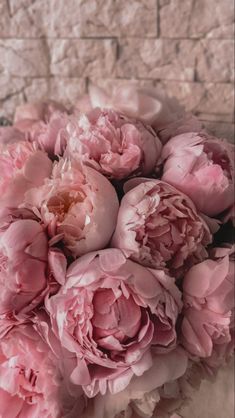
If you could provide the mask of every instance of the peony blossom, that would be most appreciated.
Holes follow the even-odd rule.
[[[37,146],[26,141],[21,141],[14,143],[10,143],[1,150],[0,159],[0,183],[1,205],[1,212],[7,207],[12,207],[17,208],[22,202],[26,191],[33,187],[37,187],[43,184],[44,179],[50,175],[52,168],[52,163],[45,153],[37,149]]]
[[[39,145],[40,149],[44,150],[51,156],[58,155],[62,155],[66,147],[68,139],[68,133],[66,129],[69,122],[69,118],[67,114],[58,112],[54,112],[51,116],[48,122],[38,121],[40,122],[33,123],[27,131],[27,136],[30,141],[35,141]]]
[[[161,143],[151,128],[144,125],[140,122],[133,119],[129,119],[115,111],[96,108],[86,115],[81,115],[78,119],[77,123],[72,123],[68,126],[69,138],[65,155],[79,158],[86,164],[92,167],[108,177],[116,179],[122,179],[126,177],[140,173],[147,175],[152,171],[160,155],[161,149]]]
[[[0,152],[2,153],[5,146],[19,141],[23,141],[25,138],[24,134],[20,131],[14,127],[10,126],[1,127],[0,125]]]
[[[125,190],[131,189],[124,196],[121,202],[116,229],[112,241],[112,246],[122,249],[128,257],[144,265],[152,267],[167,267],[174,270],[180,269],[189,258],[193,257],[200,260],[206,257],[207,253],[204,247],[211,242],[211,236],[207,225],[197,212],[191,200],[173,187],[164,182],[158,180],[140,179],[132,179],[125,184]]]
[[[233,205],[234,201],[234,146],[225,140],[220,140],[205,134],[190,133],[179,135],[171,139],[164,147],[162,153],[162,159],[164,162],[162,180],[168,182],[189,196],[193,201],[199,210],[209,216],[216,216]]]
[[[184,303],[185,307],[182,325],[182,339],[184,347],[193,355],[204,358],[209,364],[214,366],[219,364],[221,360],[225,359],[226,355],[233,352],[234,346],[233,336],[234,332],[234,310],[235,306],[234,295],[234,256],[231,254],[235,249],[223,248],[217,248],[214,252],[213,257],[202,262],[192,267],[186,274],[183,284]]]
[[[29,418],[33,417],[37,418],[41,417],[50,418],[72,417],[72,415],[65,415],[63,406],[61,400],[70,397],[64,392],[63,383],[63,379],[58,368],[57,360],[48,346],[41,338],[31,325],[20,325],[9,332],[7,336],[0,340],[0,417],[9,418]],[[78,415],[73,414],[74,418]]]
[[[129,383],[134,375],[140,376],[147,370],[152,367],[153,361],[150,348],[156,353],[163,353],[174,349],[176,342],[176,332],[175,328],[176,320],[181,308],[181,293],[174,283],[174,279],[170,277],[162,270],[150,270],[127,259],[119,249],[107,249],[87,254],[77,260],[69,267],[65,284],[56,295],[47,300],[46,306],[50,315],[53,329],[63,346],[75,356],[74,368],[71,374],[72,382],[82,386],[87,396],[92,397],[98,393],[105,394],[107,389],[112,393],[117,393],[123,390]]]
[[[62,159],[54,164],[53,170],[51,178],[46,180],[43,186],[29,191],[26,195],[25,200],[25,204],[33,210],[39,211],[43,222],[48,228],[49,235],[53,238],[53,243],[62,240],[65,246],[75,257],[83,254],[87,252],[105,247],[108,243],[113,233],[115,226],[119,204],[115,189],[105,177],[91,168],[82,166],[78,161]]]
[[[146,124],[152,126],[163,144],[167,142],[172,137],[178,134],[189,132],[197,132],[202,129],[202,125],[200,121],[190,113],[185,113],[184,109],[175,98],[171,98],[157,89],[156,90],[144,88],[137,89],[133,86],[118,86],[114,88],[111,96],[97,86],[91,85],[89,91],[90,103],[86,97],[77,104],[78,108],[86,103],[86,108],[99,107],[115,109],[118,112],[141,121]]]
[[[8,225],[8,228],[5,224],[0,233],[0,335],[5,333],[17,321],[23,320],[26,313],[28,313],[43,300],[46,294],[53,290],[53,287],[58,290],[58,283],[63,283],[65,279],[66,264],[66,260],[63,254],[58,250],[49,250],[47,236],[43,228],[39,223],[32,219],[18,219]]]
[[[52,100],[43,102],[42,101],[30,103],[26,103],[19,106],[16,109],[14,117],[14,124],[17,126],[18,123],[26,120],[31,121],[37,121],[42,120],[40,121],[48,122],[55,111],[63,112],[67,112],[67,109],[62,104]]]
[[[171,352],[161,355],[157,355],[153,357],[153,363],[152,367],[140,376],[133,377],[133,378],[126,389],[116,394],[107,393],[104,395],[97,395],[94,400],[94,405],[89,414],[82,414],[82,418],[109,418],[113,417],[118,418],[124,417],[137,418],[141,417],[152,418],[154,410],[160,399],[159,390],[164,385],[169,382],[173,383],[185,373],[187,366],[187,354],[181,349],[177,348]]]

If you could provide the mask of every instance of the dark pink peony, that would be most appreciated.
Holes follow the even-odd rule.
[[[164,146],[161,158],[164,163],[162,180],[171,184],[189,196],[195,204],[198,210],[210,216],[214,216],[219,214],[232,206],[234,202],[234,146],[225,140],[220,140],[205,134],[191,133],[180,135],[173,138]]]
[[[178,314],[181,308],[181,293],[174,284],[174,280],[161,270],[153,270],[147,269],[127,259],[119,249],[107,249],[97,252],[89,253],[74,262],[68,270],[66,283],[56,295],[47,300],[46,306],[50,315],[53,329],[64,347],[76,356],[74,367],[71,378],[74,383],[83,385],[86,395],[92,397],[99,392],[104,394],[108,388],[112,393],[116,393],[124,389],[129,383],[133,375],[141,375],[152,366],[151,345],[156,352],[162,353],[174,349],[176,342],[176,334],[175,325]]]
[[[197,212],[191,200],[173,187],[164,182],[152,179],[133,179],[127,182],[125,186],[126,190],[130,189],[123,197],[119,211],[116,229],[112,241],[112,245],[123,250],[127,256],[144,265],[151,267],[167,267],[174,270],[180,269],[191,256],[199,260],[205,258],[207,253],[204,247],[211,242],[211,236],[207,225]]]
[[[140,122],[133,119],[129,119],[113,110],[101,109],[97,108],[85,115],[78,117],[77,123],[72,123],[68,126],[69,138],[65,156],[78,157],[86,164],[101,172],[103,174],[111,178],[120,179],[140,173],[146,175],[152,171],[160,155],[161,147],[160,141],[151,128],[144,125]]]
[[[182,325],[182,339],[184,347],[192,354],[205,359],[210,366],[218,366],[220,362],[225,360],[227,355],[231,354],[234,349],[234,310],[235,306],[234,295],[234,253],[232,256],[234,249],[225,247],[214,250],[213,258],[204,261],[192,267],[186,275],[183,284],[183,292],[185,309]]]
[[[70,252],[75,257],[97,249],[104,248],[109,242],[115,228],[119,205],[117,196],[114,187],[103,175],[91,168],[83,166],[79,161],[74,160],[60,159],[59,162],[54,163],[53,170],[51,177],[45,181],[43,186],[29,190],[25,197],[24,205],[40,213],[42,221],[48,228],[48,233],[53,238],[53,242],[62,241],[64,245]]]

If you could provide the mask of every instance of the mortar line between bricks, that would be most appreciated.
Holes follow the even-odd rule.
[[[105,37],[96,35],[97,36],[65,37],[48,36],[28,37],[16,37],[4,36],[0,36],[0,41],[3,40],[41,40],[45,39],[54,40],[96,40],[98,41],[103,40],[117,40],[133,39],[154,40],[165,40],[174,41],[174,40],[178,41],[182,40],[193,41],[202,41],[200,40],[211,41],[234,41],[234,37],[223,38],[219,37],[217,38],[195,37],[176,37],[148,36],[109,36]]]
[[[221,85],[231,85],[231,89],[232,87],[233,89],[235,81],[229,81],[225,82],[221,81],[204,81],[184,80],[172,79],[168,79],[160,78],[162,79],[148,78],[143,78],[139,77],[133,78],[125,77],[127,78],[119,77],[112,77],[106,76],[105,78],[109,80],[116,81],[142,81],[152,81],[155,83],[160,83],[162,82],[166,84],[169,83],[173,83],[177,82],[179,84],[191,84],[200,85],[198,84],[204,85],[208,84]],[[9,77],[13,79],[30,79],[45,80],[45,76],[29,76],[31,75],[24,76],[20,76],[12,74],[0,73],[0,78],[5,78]],[[63,79],[65,80],[70,79],[81,80],[86,79],[86,77],[57,75],[50,74],[47,78],[52,79]],[[103,78],[101,77],[103,76],[99,77],[97,78]]]

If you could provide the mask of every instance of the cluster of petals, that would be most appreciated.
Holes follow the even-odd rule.
[[[161,158],[164,162],[162,180],[173,185],[191,198],[194,202],[198,210],[210,216],[215,216],[228,209],[234,204],[234,145],[225,140],[221,140],[203,133],[191,133],[179,135],[169,140],[163,148]]]
[[[82,385],[87,396],[92,397],[98,393],[105,394],[108,389],[112,393],[118,393],[127,386],[134,375],[140,376],[151,367],[153,362],[150,348],[152,347],[155,353],[165,353],[175,348],[177,335],[175,327],[177,318],[182,306],[181,293],[176,286],[173,279],[162,270],[154,270],[148,269],[126,258],[120,249],[110,249],[90,253],[77,260],[69,267],[65,284],[58,293],[47,300],[46,306],[51,318],[53,330],[65,348],[75,355],[74,369],[70,377],[74,383]]]
[[[153,170],[160,155],[162,146],[160,141],[150,126],[148,127],[141,122],[127,117],[110,109],[95,108],[88,113],[78,117],[77,123],[71,122],[68,127],[69,137],[65,155],[68,156],[74,156],[80,159],[85,163],[109,177],[119,180],[135,174],[140,174],[147,175]]]
[[[26,193],[24,203],[29,208],[39,211],[43,223],[47,226],[49,235],[54,242],[62,240],[65,246],[70,252],[75,257],[97,249],[104,248],[108,243],[114,231],[119,205],[117,195],[115,190],[111,183],[101,174],[92,168],[84,166],[76,159],[72,160],[62,158],[54,164],[51,177],[46,179],[41,187],[33,188]]]
[[[234,247],[225,246],[213,250],[212,257],[194,266],[186,273],[183,284],[184,306],[184,315],[182,325],[182,340],[184,345],[188,352],[195,356],[206,359],[207,363],[213,367],[215,367],[224,362],[229,355],[234,351],[234,312],[235,308],[234,291],[234,273],[235,269],[234,256]]]
[[[174,270],[181,269],[186,261],[193,257],[197,260],[201,260],[207,256],[205,248],[211,241],[211,235],[208,226],[198,213],[192,201],[185,195],[170,185],[160,180],[137,178],[128,181],[125,185],[126,193],[121,202],[116,229],[112,239],[112,245],[123,250],[127,256],[140,263],[150,267],[167,267]]]

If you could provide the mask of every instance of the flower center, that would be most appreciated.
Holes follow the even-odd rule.
[[[58,193],[58,194],[51,197],[47,204],[49,212],[53,213],[57,217],[59,221],[63,221],[65,215],[70,211],[72,207],[78,203],[82,203],[85,198],[85,194],[81,191],[75,191],[69,192],[65,191]]]

